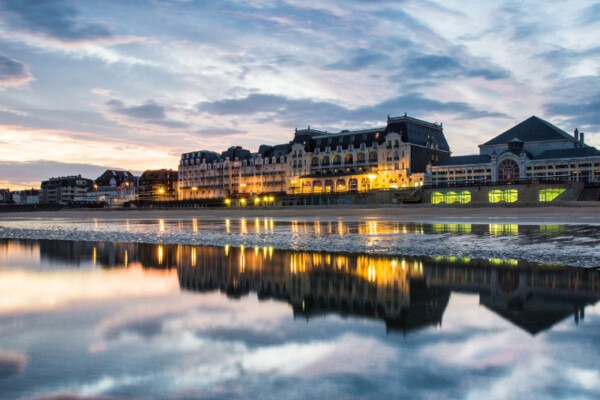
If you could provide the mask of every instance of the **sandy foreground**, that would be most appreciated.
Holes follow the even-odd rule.
[[[307,207],[293,208],[253,208],[229,208],[215,209],[209,208],[187,209],[85,209],[53,211],[0,213],[0,221],[60,219],[81,221],[91,219],[114,220],[131,219],[187,219],[216,220],[226,218],[270,218],[286,220],[328,220],[341,218],[346,221],[354,221],[373,220],[397,222],[448,223],[495,223],[518,224],[581,224],[600,225],[600,202],[575,202],[571,203],[563,203],[559,206],[488,206],[448,207],[425,205],[394,205],[358,207],[354,206]]]

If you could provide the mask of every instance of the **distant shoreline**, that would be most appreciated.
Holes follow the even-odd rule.
[[[239,208],[142,209],[68,209],[53,211],[0,212],[0,221],[57,219],[72,220],[87,220],[94,219],[111,220],[134,219],[184,219],[217,220],[227,218],[270,218],[288,220],[335,220],[354,221],[373,220],[393,222],[447,223],[484,224],[492,223],[503,224],[583,224],[600,225],[600,202],[566,202],[545,206],[510,205],[504,206],[457,206],[405,205],[332,206],[310,206],[291,208],[270,207],[260,208],[251,207]]]

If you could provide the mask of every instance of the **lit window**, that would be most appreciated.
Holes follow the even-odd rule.
[[[433,192],[431,195],[431,204],[438,204],[442,203],[451,204],[457,202],[461,204],[466,204],[471,202],[471,193],[468,191],[457,192],[451,191],[446,192]]]
[[[488,194],[488,199],[490,203],[497,203],[501,202],[512,203],[518,201],[518,191],[514,189],[509,189],[507,190],[491,190]]]
[[[539,201],[542,202],[550,202],[557,198],[559,196],[567,190],[563,188],[552,188],[550,189],[541,189],[539,192]]]

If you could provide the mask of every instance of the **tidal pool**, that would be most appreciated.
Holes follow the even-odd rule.
[[[411,255],[283,249],[267,246],[225,246],[85,240],[1,239],[0,250],[0,398],[23,399],[88,398],[211,399],[256,398],[274,399],[341,398],[387,399],[392,398],[598,398],[600,394],[600,305],[600,269],[537,263],[511,258],[477,259],[454,255],[417,256]],[[432,232],[437,235],[493,236],[489,230],[481,232]],[[164,232],[180,229],[165,222]],[[499,238],[515,238],[509,231]]]

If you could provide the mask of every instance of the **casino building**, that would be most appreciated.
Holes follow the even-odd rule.
[[[427,122],[405,115],[398,117],[388,117],[386,126],[360,130],[344,130],[335,134],[310,128],[296,130],[293,138],[289,143],[273,146],[262,145],[255,154],[240,147],[232,147],[220,154],[204,150],[182,154],[179,166],[179,200],[222,198],[246,198],[253,195],[272,194],[317,194],[366,192],[375,189],[384,190],[422,187],[425,182],[425,173],[428,165],[436,165],[451,155],[441,124]],[[255,197],[254,201],[269,201],[270,197]]]
[[[479,146],[480,151],[478,155],[457,156],[446,158],[436,165],[428,165],[425,181],[433,188],[485,186],[493,185],[497,187],[490,190],[437,190],[431,193],[430,203],[469,203],[476,192],[483,192],[489,203],[519,201],[525,193],[524,188],[519,189],[513,186],[520,183],[531,183],[538,184],[536,196],[528,198],[533,201],[551,201],[569,190],[574,182],[585,184],[600,182],[600,151],[584,143],[584,133],[577,130],[571,135],[542,119],[533,116]]]

